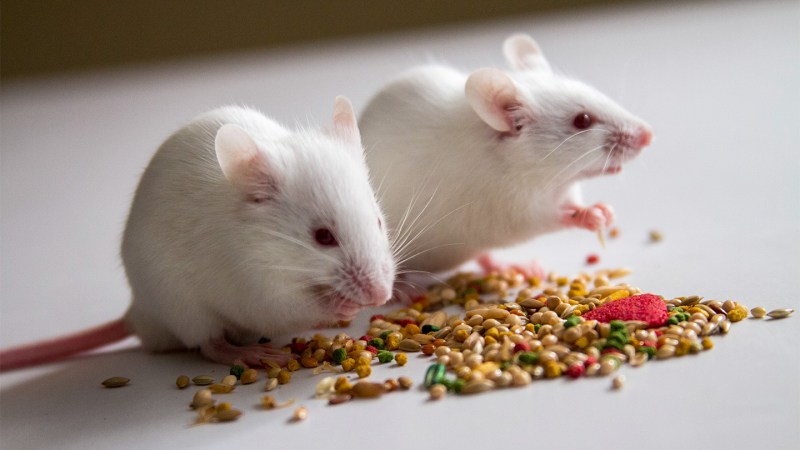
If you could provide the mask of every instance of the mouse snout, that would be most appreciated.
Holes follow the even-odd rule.
[[[385,283],[382,276],[373,276],[364,271],[355,268],[345,271],[348,283],[353,292],[352,293],[355,298],[360,298],[359,302],[366,306],[378,306],[383,304],[390,299],[392,292],[392,287],[391,283]]]
[[[636,133],[634,140],[634,145],[638,148],[643,148],[647,146],[651,143],[653,135],[652,131],[649,127],[645,126],[641,126]]]

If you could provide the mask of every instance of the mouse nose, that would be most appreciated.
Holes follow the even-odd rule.
[[[640,127],[638,132],[637,145],[640,149],[647,146],[651,143],[653,135],[652,130],[648,127]]]

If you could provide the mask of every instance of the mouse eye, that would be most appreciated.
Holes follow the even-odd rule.
[[[378,220],[378,223],[379,229],[382,229],[382,222],[380,218],[376,219]]]
[[[587,129],[593,124],[594,120],[592,116],[587,113],[581,113],[576,115],[573,121],[573,126],[578,129],[583,130]]]
[[[315,240],[319,245],[326,246],[339,246],[337,241],[330,230],[326,228],[321,228],[314,231],[314,236]]]

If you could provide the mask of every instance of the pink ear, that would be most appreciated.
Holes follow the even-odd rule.
[[[345,97],[340,95],[336,97],[332,119],[332,123],[328,130],[330,135],[346,143],[351,144],[358,148],[359,154],[361,153],[361,138],[355,114],[351,102]]]
[[[465,87],[466,97],[470,105],[482,120],[494,129],[500,132],[510,132],[515,130],[513,111],[521,106],[518,90],[514,82],[500,70],[489,68],[485,68],[472,73],[467,80]]]
[[[276,192],[275,178],[268,163],[266,154],[262,152],[247,131],[235,124],[226,124],[218,130],[215,140],[215,148],[217,159],[224,175],[235,188],[255,201],[262,201],[272,196]]]
[[[549,72],[553,71],[537,43],[529,36],[525,34],[517,34],[511,36],[506,39],[503,45],[503,52],[509,65],[516,70],[539,70]]]

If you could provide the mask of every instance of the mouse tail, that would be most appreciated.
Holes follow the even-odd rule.
[[[0,351],[0,372],[56,361],[81,352],[93,349],[125,339],[132,334],[125,324],[124,320],[120,318],[106,324],[70,335]]]

